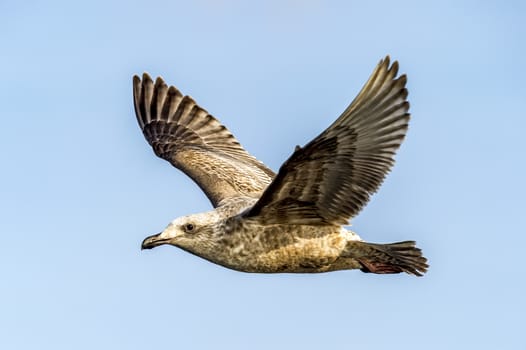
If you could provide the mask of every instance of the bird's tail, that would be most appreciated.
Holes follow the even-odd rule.
[[[427,259],[422,254],[421,250],[415,246],[416,242],[412,241],[406,241],[388,244],[378,244],[359,241],[353,241],[348,243],[348,253],[362,265],[361,271],[380,274],[397,273],[404,272],[418,276],[422,276],[428,269]]]

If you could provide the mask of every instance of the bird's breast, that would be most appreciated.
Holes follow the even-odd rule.
[[[220,264],[238,271],[271,273],[284,272],[321,272],[337,259],[345,246],[347,240],[341,233],[340,227],[334,226],[270,225],[265,226],[251,225],[244,225],[237,230],[226,235],[220,241],[221,248],[224,255]]]

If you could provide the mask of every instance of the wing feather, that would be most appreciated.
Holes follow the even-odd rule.
[[[245,218],[254,218],[266,224],[345,224],[365,206],[372,194],[376,192],[394,163],[394,156],[406,134],[409,119],[406,84],[407,80],[405,75],[397,77],[399,64],[395,61],[390,67],[388,56],[379,63],[362,89],[350,105],[333,124],[303,148],[297,148],[291,156],[281,167],[275,178],[255,205],[244,213]]]
[[[146,139],[156,154],[184,172],[194,180],[206,194],[215,208],[225,199],[234,197],[245,196],[258,198],[274,177],[274,173],[245,150],[225,126],[205,110],[197,105],[191,97],[182,95],[179,90],[172,86],[168,87],[162,78],[157,78],[155,84],[148,74],[144,73],[142,79],[135,75],[133,79],[134,103],[137,120]]]

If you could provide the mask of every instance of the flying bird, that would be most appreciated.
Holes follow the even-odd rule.
[[[149,249],[166,244],[175,246],[212,262],[234,270],[259,273],[315,273],[351,269],[380,274],[405,272],[419,277],[427,271],[427,261],[413,241],[384,244],[365,242],[355,233],[346,228],[350,219],[356,216],[378,189],[394,163],[394,156],[405,136],[410,118],[405,75],[398,76],[398,62],[391,63],[389,56],[381,60],[356,98],[334,123],[303,147],[297,147],[276,174],[244,149],[231,132],[190,97],[184,96],[173,86],[168,86],[159,76],[154,82],[147,73],[133,78],[134,107],[139,126],[156,155],[166,160],[192,178],[205,193],[215,208],[211,211],[183,216],[175,219],[160,233],[144,238],[141,249]]]

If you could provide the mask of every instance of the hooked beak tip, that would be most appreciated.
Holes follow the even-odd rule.
[[[160,234],[156,234],[145,238],[142,242],[141,246],[141,250],[150,249],[151,249],[157,246],[167,243],[166,239],[159,238]]]

